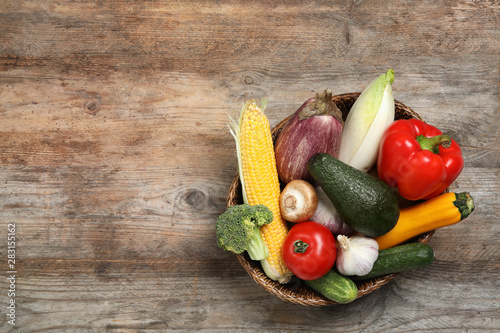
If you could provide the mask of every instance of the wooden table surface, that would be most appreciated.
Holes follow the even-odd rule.
[[[499,132],[500,4],[494,0],[363,1],[237,1],[163,1],[3,0],[0,4],[0,261],[4,281],[0,285],[0,332],[192,332],[341,331],[358,332],[468,332],[497,331],[500,326],[499,193]],[[228,115],[236,115],[245,99],[267,97],[267,115],[273,127],[308,98],[328,87],[336,94],[359,91],[390,67],[397,73],[393,86],[394,98],[406,104],[430,123],[451,134],[463,149],[465,168],[450,190],[471,192],[477,210],[464,222],[438,230],[429,243],[435,250],[437,260],[428,268],[401,274],[388,285],[350,304],[325,307],[307,307],[282,301],[255,284],[233,255],[216,247],[214,222],[224,208],[230,184],[237,169],[234,141],[228,130]],[[9,267],[8,230],[15,238],[15,266]]]

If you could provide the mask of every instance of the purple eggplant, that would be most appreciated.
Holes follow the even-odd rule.
[[[285,124],[275,143],[275,152],[279,177],[282,182],[287,183],[296,179],[300,179],[312,182],[312,178],[309,174],[306,167],[308,161],[315,153],[327,153],[337,158],[340,147],[343,126],[342,113],[332,100],[332,92],[326,89],[325,92],[307,100],[301,106],[290,118]]]

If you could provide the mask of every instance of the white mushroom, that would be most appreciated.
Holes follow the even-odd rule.
[[[280,208],[282,216],[285,220],[292,222],[303,222],[309,220],[314,214],[318,206],[318,196],[315,189],[309,182],[302,180],[293,180],[287,184],[280,195]]]

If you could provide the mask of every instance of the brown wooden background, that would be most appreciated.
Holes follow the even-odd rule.
[[[500,4],[493,0],[248,1],[229,0],[213,1],[86,1],[4,0],[0,2],[0,252],[0,266],[4,277],[7,271],[7,223],[16,223],[16,327],[7,323],[8,282],[0,283],[0,330],[8,332],[97,332],[209,331],[420,332],[464,332],[497,331],[500,326],[499,203],[499,132]],[[328,87],[335,93],[359,91],[388,68],[395,69],[394,96],[453,137],[462,145],[466,168],[450,189],[471,192],[478,209],[464,222],[439,230],[430,242],[438,256],[432,267],[402,274],[378,291],[348,305],[329,307],[304,307],[279,300],[255,284],[232,256],[216,247],[213,221],[224,209],[228,188],[237,167],[234,143],[226,125],[247,98],[268,98],[267,114],[273,126],[291,113],[305,100]]]

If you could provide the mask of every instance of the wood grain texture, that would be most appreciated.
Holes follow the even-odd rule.
[[[499,157],[500,7],[497,1],[480,0],[312,1],[178,1],[5,1],[0,6],[0,270],[7,272],[7,223],[16,223],[16,326],[9,325],[5,310],[9,301],[7,282],[0,285],[0,330],[7,332],[162,332],[166,331],[289,332],[309,331],[320,332],[496,332],[500,326],[499,182]],[[471,192],[477,209],[465,222],[438,230],[430,242],[436,253],[436,262],[430,267],[402,274],[381,289],[353,303],[332,307],[304,307],[280,301],[256,285],[238,264],[236,257],[216,247],[214,221],[224,209],[226,196],[237,167],[234,143],[227,127],[228,115],[236,115],[246,98],[268,98],[267,114],[273,126],[297,109],[308,98],[328,87],[338,94],[360,90],[387,68],[395,69],[394,96],[460,143],[465,159],[465,169],[450,190]]]

